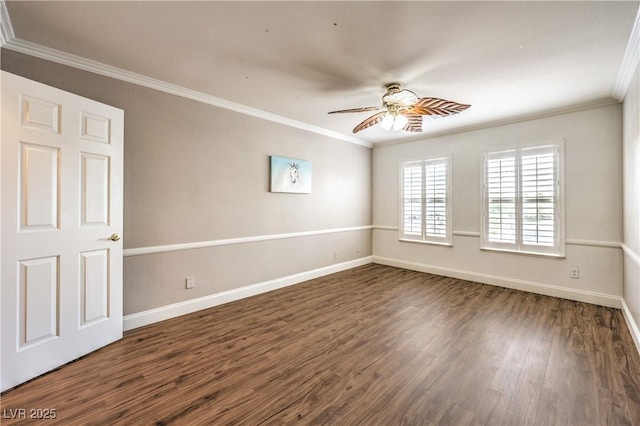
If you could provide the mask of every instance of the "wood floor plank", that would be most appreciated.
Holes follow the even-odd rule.
[[[372,264],[126,332],[124,339],[3,394],[0,403],[4,414],[16,409],[55,408],[58,418],[40,422],[49,425],[89,424],[102,425],[298,424],[347,425],[528,425],[640,425],[640,357],[619,310],[401,269]],[[17,418],[2,418],[2,425],[31,424]]]
[[[531,344],[528,349],[516,382],[511,394],[511,398],[504,422],[508,424],[526,425],[535,423],[535,417],[538,409],[548,362],[550,346],[551,341],[534,337]]]

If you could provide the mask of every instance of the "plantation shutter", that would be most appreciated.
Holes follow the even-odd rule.
[[[564,256],[564,235],[562,226],[563,207],[561,193],[561,179],[563,143],[523,148],[486,154],[484,190],[485,204],[482,246],[484,248],[559,256]]]
[[[487,238],[489,242],[512,244],[516,244],[516,197],[517,193],[516,170],[516,151],[511,151],[488,154],[487,163],[486,191],[487,195]]]
[[[447,234],[447,185],[447,163],[445,159],[425,161],[425,232],[427,236],[445,238]]]
[[[452,237],[450,213],[450,196],[449,189],[450,157],[440,158],[416,161],[409,161],[402,164],[401,228],[400,235],[401,239],[451,245]]]
[[[423,190],[423,169],[421,160],[413,162],[404,162],[403,173],[403,234],[408,237],[422,237],[423,207],[422,209]]]
[[[554,151],[553,147],[537,148],[521,150],[521,182],[522,212],[521,216],[522,226],[522,241],[524,245],[555,246],[556,200],[556,180],[555,172],[556,168]]]

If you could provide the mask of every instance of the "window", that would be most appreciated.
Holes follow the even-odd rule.
[[[451,221],[451,206],[449,185],[450,157],[414,161],[405,161],[401,167],[402,174],[400,239],[444,244],[451,245],[452,240]]]
[[[482,243],[484,248],[559,256],[564,256],[563,212],[561,186],[562,144],[523,148],[489,153],[484,156],[484,183],[483,188],[484,210]]]

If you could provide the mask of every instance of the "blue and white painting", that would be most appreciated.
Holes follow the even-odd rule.
[[[312,169],[310,161],[274,156],[270,156],[270,192],[298,193],[311,193],[311,186]]]

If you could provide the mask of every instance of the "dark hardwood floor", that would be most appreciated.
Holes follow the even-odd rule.
[[[2,395],[2,412],[18,409],[56,409],[56,420],[42,420],[42,424],[142,425],[147,424],[197,425],[323,424],[350,425],[450,424],[525,425],[640,425],[640,358],[619,310],[373,264],[127,332],[124,339]],[[2,419],[2,425],[25,424],[29,421]]]

